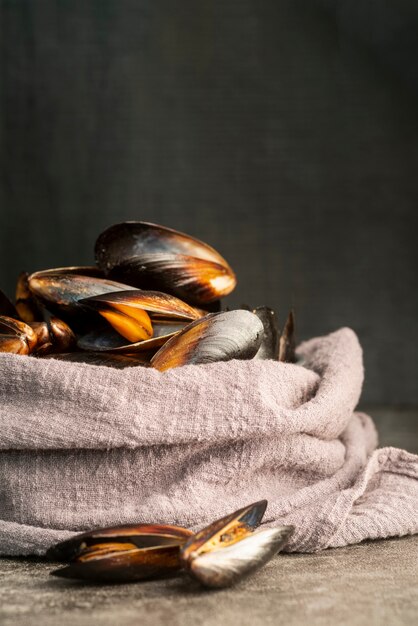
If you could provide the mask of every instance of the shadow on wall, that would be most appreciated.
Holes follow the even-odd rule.
[[[1,45],[0,142],[0,196],[3,226],[0,231],[0,285],[11,292],[19,270],[91,262],[95,236],[109,224],[126,219],[141,219],[169,225],[209,241],[227,257],[239,276],[239,286],[229,300],[230,305],[267,303],[279,310],[282,320],[291,304],[297,309],[300,338],[326,333],[346,324],[355,328],[365,348],[366,372],[365,401],[377,403],[418,403],[418,350],[417,227],[416,206],[418,195],[418,133],[416,101],[406,89],[360,45],[351,40],[325,12],[317,12],[300,0],[227,3],[118,0],[63,3],[12,3],[0,0]]]

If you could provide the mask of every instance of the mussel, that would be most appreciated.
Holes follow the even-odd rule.
[[[50,572],[55,576],[86,581],[112,583],[138,581],[160,576],[172,575],[183,569],[207,588],[220,588],[230,586],[257,570],[270,560],[285,544],[293,531],[293,526],[283,526],[254,532],[260,524],[267,506],[267,500],[260,500],[214,522],[195,534],[183,527],[157,524],[140,524],[99,529],[80,534],[49,549],[46,555],[48,559],[70,562],[68,566]]]
[[[99,328],[89,332],[80,336],[77,343],[78,348],[85,351],[113,353],[135,355],[142,353],[153,351],[161,346],[187,326],[187,322],[173,322],[165,320],[161,321],[152,322],[153,333],[152,338],[138,341],[133,343],[129,342],[120,334],[110,328]]]
[[[29,286],[29,274],[23,271],[20,274],[17,281],[15,299],[16,297],[16,311],[21,320],[27,323],[37,322],[43,317],[39,307],[34,298]]]
[[[39,271],[29,275],[28,282],[31,293],[53,312],[79,313],[82,308],[79,303],[81,299],[122,290],[132,290],[131,286],[126,285],[97,276],[90,268],[69,267],[71,268],[59,268]]]
[[[26,355],[30,354],[36,345],[37,341],[37,337],[35,331],[27,324],[19,320],[6,316],[0,316],[0,352],[9,352],[17,354]]]
[[[233,359],[252,359],[260,347],[263,335],[263,325],[257,316],[246,310],[236,310],[226,312],[210,314],[189,324],[180,332],[167,341],[154,356],[151,361],[152,366],[161,371],[188,364],[196,364],[211,363],[217,361],[227,361]]]
[[[292,309],[289,314],[280,337],[279,344],[278,360],[284,362],[289,362],[294,363],[296,360],[296,355],[295,350],[296,346],[295,339],[295,319],[294,312]]]
[[[80,304],[93,309],[105,318],[118,333],[132,343],[150,340],[154,334],[154,330],[150,315],[155,319],[172,321],[181,320],[193,320],[200,317],[201,313],[176,297],[156,291],[132,290],[105,294],[80,300]],[[160,341],[154,345],[161,345]]]
[[[96,582],[116,583],[136,581],[174,573],[181,568],[180,555],[180,547],[192,536],[192,532],[184,528],[166,525],[142,524],[100,529],[78,535],[71,539],[56,545],[48,551],[46,556],[52,560],[71,561],[68,566],[51,572],[52,576]]]
[[[227,587],[237,582],[260,568],[272,558],[285,544],[293,531],[293,527],[285,526],[253,532],[261,522],[268,502],[264,500],[243,508],[211,524],[189,539],[181,549],[181,561],[186,570],[204,586],[212,588],[220,588]]]
[[[206,305],[228,294],[235,288],[236,282],[235,274],[224,258],[209,245],[186,234],[155,224],[143,222],[126,222],[109,227],[98,237],[95,248],[96,262],[109,276],[143,289],[157,289],[177,296],[195,305]]]
[[[259,359],[276,359],[278,354],[279,341],[280,333],[276,313],[269,307],[264,306],[253,309],[253,313],[261,320],[264,328],[262,341],[259,349],[254,358]]]

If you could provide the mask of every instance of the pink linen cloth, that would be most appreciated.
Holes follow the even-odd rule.
[[[269,503],[265,518],[267,524],[293,524],[296,529],[286,550],[308,552],[355,543],[365,539],[418,533],[418,457],[393,447],[377,449],[377,433],[370,417],[354,411],[359,399],[363,380],[362,351],[355,333],[346,327],[330,335],[308,341],[299,347],[297,365],[258,360],[187,366],[162,373],[144,367],[121,369],[0,353],[0,555],[43,554],[52,543],[69,538],[74,532],[102,526],[139,522],[164,522],[197,528],[254,501],[267,498]]]

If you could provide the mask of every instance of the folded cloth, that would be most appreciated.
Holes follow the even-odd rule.
[[[360,396],[363,379],[362,351],[355,334],[347,327],[325,337],[309,340],[298,348],[298,364],[285,364],[268,360],[234,361],[184,367],[163,372],[141,367],[122,369],[0,353],[0,555],[43,554],[52,543],[69,538],[74,532],[102,526],[139,522],[164,522],[197,528],[258,499],[269,499],[265,520],[267,524],[294,524],[295,530],[286,550],[307,552],[355,543],[365,539],[418,533],[418,457],[393,447],[376,450],[377,438],[373,422],[366,414],[354,412]]]

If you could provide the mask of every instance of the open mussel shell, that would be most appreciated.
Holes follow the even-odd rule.
[[[81,302],[97,311],[108,310],[118,311],[126,315],[133,315],[136,310],[144,310],[151,314],[154,319],[168,319],[192,321],[201,317],[201,312],[179,299],[171,295],[162,292],[141,290],[131,290],[129,291],[120,291],[113,293],[108,293],[84,299]]]
[[[81,268],[60,268],[36,272],[30,275],[28,279],[29,287],[33,295],[38,299],[49,309],[53,311],[57,310],[66,313],[79,313],[82,306],[78,303],[81,299],[122,290],[129,290],[133,287],[92,275],[76,273],[84,270]]]
[[[181,565],[179,553],[179,545],[166,545],[141,549],[136,548],[125,550],[118,550],[105,555],[91,556],[86,560],[80,559],[63,568],[51,572],[52,576],[95,583],[122,583],[133,582],[172,575],[181,569]]]
[[[259,359],[276,359],[278,354],[280,332],[278,325],[277,317],[273,309],[266,306],[262,306],[253,310],[253,312],[262,322],[264,329],[262,341],[259,349],[254,358]]]
[[[265,512],[267,505],[267,500],[262,500],[251,504],[215,521],[192,536],[184,545],[181,552],[181,557],[186,568],[190,566],[191,560],[202,554],[215,549],[223,548],[236,542],[254,531],[260,524]]]
[[[54,576],[88,581],[114,583],[135,581],[172,574],[181,568],[180,548],[192,534],[189,530],[180,527],[165,525],[143,524],[100,529],[78,535],[51,548],[46,556],[52,560],[72,561],[68,567],[51,572]]]
[[[237,359],[252,359],[257,352],[261,344],[263,333],[263,325],[256,315],[250,312],[242,310],[235,310],[226,312],[208,315],[191,323],[180,332],[164,344],[151,360],[151,365],[161,371],[188,364],[200,364]]]
[[[187,326],[187,322],[176,322],[161,321],[157,322],[153,322],[153,338],[133,343],[127,342],[125,338],[111,328],[107,328],[97,329],[83,335],[78,340],[77,345],[80,350],[91,352],[96,352],[126,354],[136,355],[138,353],[144,353],[154,351],[161,346]]]
[[[96,529],[75,535],[69,539],[52,546],[46,553],[46,557],[52,560],[65,561],[71,560],[81,555],[84,551],[97,544],[112,543],[129,543],[139,548],[177,544],[176,545],[184,544],[194,534],[189,530],[179,526],[160,524],[130,524]]]
[[[278,360],[282,362],[288,362],[292,363],[296,362],[296,356],[295,349],[296,351],[295,330],[295,319],[294,312],[292,309],[289,314],[280,337],[279,343]]]
[[[237,542],[223,548],[206,552],[191,559],[188,570],[190,574],[206,587],[213,588],[222,588],[230,586],[259,569],[278,553],[287,542],[294,529],[290,525],[281,527],[257,531]]]
[[[110,227],[100,235],[96,243],[95,252],[97,265],[111,276],[140,288],[158,289],[178,296],[195,304],[205,304],[216,300],[232,291],[236,284],[235,275],[225,259],[209,245],[186,234],[155,224],[143,222],[125,222]]]

